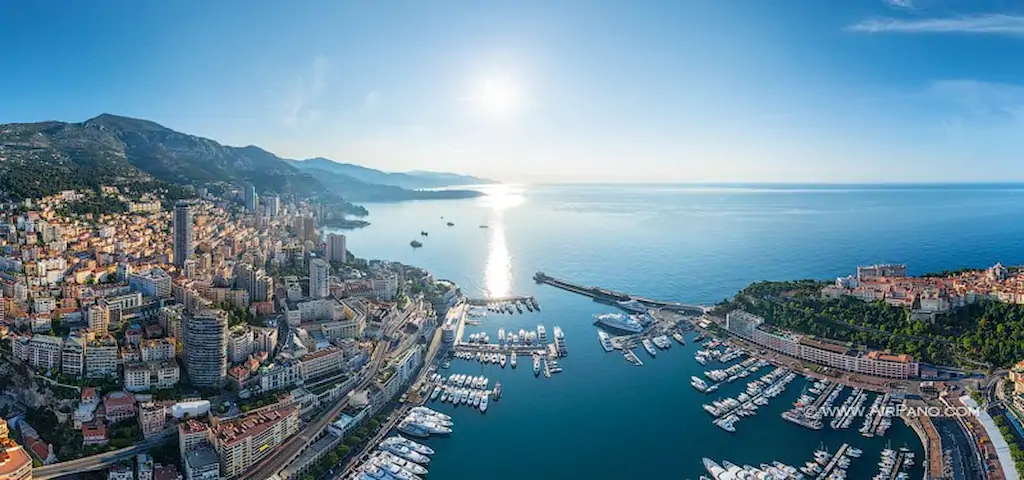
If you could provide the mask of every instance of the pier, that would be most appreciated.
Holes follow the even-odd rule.
[[[671,310],[695,316],[703,315],[705,311],[704,307],[697,305],[684,304],[677,302],[670,302],[634,296],[628,294],[599,287],[581,285],[546,275],[542,272],[538,272],[534,275],[534,279],[537,283],[546,284],[567,291],[592,298],[596,301],[606,303],[624,302],[634,300],[649,307]]]
[[[470,298],[466,298],[466,303],[475,306],[486,306],[505,303],[521,303],[536,309],[539,304],[533,296],[506,296],[504,297]]]
[[[901,450],[897,454],[897,458],[888,478],[891,480],[896,480],[901,472],[904,465],[903,465],[907,458],[907,453]]]
[[[833,470],[835,470],[841,459],[844,458],[849,445],[844,443],[826,465],[820,474],[815,478],[818,480],[823,480],[829,477]]]

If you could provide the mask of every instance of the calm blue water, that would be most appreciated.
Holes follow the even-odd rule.
[[[812,432],[784,421],[778,415],[795,399],[804,381],[799,380],[755,416],[742,419],[733,435],[714,426],[699,405],[711,399],[690,388],[688,379],[704,369],[693,360],[694,345],[675,346],[652,360],[639,350],[646,366],[633,368],[618,355],[601,350],[591,317],[610,308],[571,294],[533,283],[534,271],[661,299],[706,303],[718,301],[753,281],[769,279],[828,278],[852,272],[858,263],[907,262],[912,273],[973,266],[1024,263],[1024,190],[1005,187],[771,189],[667,186],[533,186],[495,188],[491,197],[469,200],[370,205],[372,227],[348,233],[350,249],[362,257],[390,259],[427,268],[439,277],[454,280],[470,295],[535,294],[543,313],[489,317],[468,332],[485,331],[495,340],[499,326],[509,329],[562,326],[571,355],[561,363],[565,371],[550,379],[534,378],[527,358],[517,370],[455,361],[449,373],[482,374],[503,383],[504,397],[484,415],[467,407],[433,406],[453,415],[457,427],[451,437],[427,441],[437,452],[429,467],[431,478],[547,479],[564,478],[696,478],[703,473],[701,457],[754,465],[775,460],[801,465],[822,442],[833,449],[845,441],[865,450],[865,456],[852,464],[851,478],[870,478],[886,440],[860,438],[857,423],[845,432]],[[909,443],[922,457],[916,436],[898,421],[888,436],[894,447]],[[414,251],[407,243],[426,229],[425,247]],[[721,396],[738,395],[746,381],[719,390]]]

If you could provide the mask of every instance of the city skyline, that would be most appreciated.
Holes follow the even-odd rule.
[[[1,122],[82,121],[103,112],[149,119],[174,129],[232,145],[258,145],[287,158],[325,157],[389,171],[428,170],[452,171],[512,182],[877,182],[1024,181],[1024,171],[1016,161],[1024,95],[1016,53],[1024,35],[1024,11],[1004,3],[926,0],[876,0],[847,5],[714,3],[653,3],[646,9],[611,3],[498,3],[475,5],[401,3],[388,5],[322,4],[300,8],[267,3],[256,9],[229,2],[197,9],[188,2],[160,5],[79,4],[53,10],[42,4],[10,5],[0,22],[0,41],[35,46],[8,52],[18,74],[0,79]]]

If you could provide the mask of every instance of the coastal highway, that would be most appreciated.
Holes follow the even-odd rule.
[[[290,438],[270,455],[254,466],[245,477],[256,479],[266,479],[273,476],[291,462],[312,442],[314,438],[348,406],[348,395],[341,397],[325,414],[317,416],[315,420],[301,429],[300,433]],[[352,391],[356,391],[366,388],[375,378],[380,367],[386,349],[378,346],[375,350],[372,358],[366,369],[363,379]]]
[[[348,396],[343,396],[325,413],[317,416],[316,420],[302,428],[300,433],[290,438],[272,453],[257,464],[247,473],[246,478],[259,479],[264,479],[272,477],[298,456],[328,424],[338,417],[344,409],[348,407]],[[388,351],[386,343],[380,342],[375,348],[370,362],[364,370],[362,381],[351,391],[357,391],[367,388],[375,379]],[[384,337],[389,338],[404,325],[411,314],[422,314],[422,310],[418,308],[414,311],[407,311],[403,317],[402,321],[396,322],[387,328]]]
[[[164,436],[152,438],[134,446],[118,450],[67,461],[32,469],[32,478],[39,480],[46,480],[68,475],[105,468],[122,460],[129,459],[140,453],[146,453],[151,449],[176,437],[165,432]]]

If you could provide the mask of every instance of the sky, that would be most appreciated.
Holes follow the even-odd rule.
[[[1024,2],[979,0],[751,1],[747,0],[423,1],[337,2],[221,1],[128,2],[105,0],[85,2],[0,0],[0,123],[54,120],[80,122],[104,112],[153,120],[173,129],[234,145],[257,145],[286,158],[324,157],[390,171],[425,170],[460,172],[511,182],[921,182],[1024,181]]]

